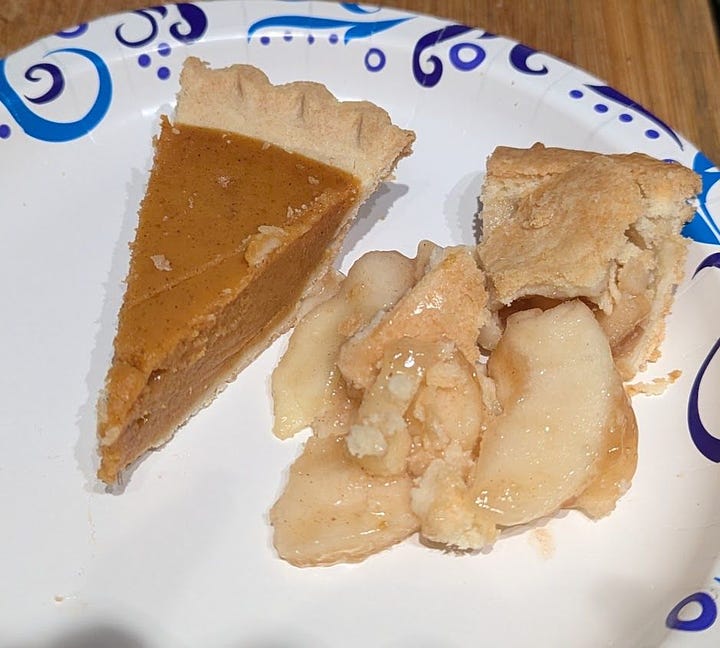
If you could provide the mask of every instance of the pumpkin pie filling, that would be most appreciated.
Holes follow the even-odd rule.
[[[99,430],[101,465],[98,474],[104,482],[113,483],[121,470],[149,449],[163,444],[192,412],[210,400],[235,363],[292,312],[327,253],[348,211],[358,200],[359,181],[347,172],[248,136],[210,128],[163,121],[134,243],[125,299],[121,308],[113,363],[108,375],[105,400],[100,403]]]

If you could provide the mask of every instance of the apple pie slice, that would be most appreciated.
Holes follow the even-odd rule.
[[[489,279],[491,295],[498,307],[513,305],[513,309],[536,305],[545,307],[564,300],[580,298],[590,305],[608,336],[618,369],[626,381],[645,368],[647,362],[657,359],[664,334],[664,319],[671,307],[674,288],[682,278],[687,244],[679,231],[695,212],[692,202],[700,187],[698,175],[679,164],[663,162],[642,154],[608,155],[534,145],[531,149],[497,147],[489,159],[481,197],[483,232],[478,251],[481,263]]]

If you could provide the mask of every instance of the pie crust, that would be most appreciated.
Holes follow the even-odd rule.
[[[535,145],[529,149],[497,147],[487,162],[487,173],[482,192],[482,241],[477,249],[497,307],[537,300],[532,305],[550,305],[566,299],[581,298],[591,305],[609,337],[618,369],[626,381],[643,369],[648,361],[657,359],[664,334],[664,320],[671,307],[674,288],[683,277],[687,243],[679,231],[694,213],[693,199],[701,188],[698,175],[679,164],[664,162],[639,153],[609,155]]]

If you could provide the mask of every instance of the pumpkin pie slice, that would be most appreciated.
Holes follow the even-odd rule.
[[[151,449],[164,444],[184,422],[213,397],[279,335],[294,324],[303,299],[319,291],[358,208],[411,150],[414,134],[393,125],[385,110],[366,102],[340,102],[322,85],[302,81],[274,87],[260,70],[243,64],[213,71],[198,59],[189,58],[184,65],[174,121],[163,117],[145,197],[142,201],[114,348],[114,356],[98,406],[99,478],[109,484],[116,482],[122,470]]]

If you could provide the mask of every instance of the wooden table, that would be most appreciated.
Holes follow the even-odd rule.
[[[383,0],[382,4],[443,17],[516,39],[534,48],[560,57],[592,73],[641,104],[696,144],[713,160],[720,161],[720,59],[710,0]],[[160,0],[0,0],[0,57],[54,31],[110,13],[132,9],[151,4],[162,4]]]

